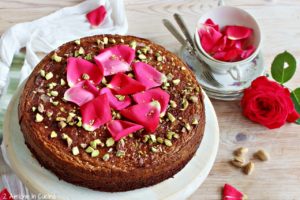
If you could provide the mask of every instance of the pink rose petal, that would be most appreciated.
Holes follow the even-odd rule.
[[[232,49],[231,49],[227,51],[218,52],[213,55],[214,58],[218,60],[229,62],[233,62],[238,60],[239,57],[243,50],[235,48],[234,48]]]
[[[245,39],[250,37],[253,31],[252,29],[247,27],[241,26],[226,26],[224,29],[225,35],[229,38],[227,39],[234,40],[238,40]]]
[[[120,111],[121,115],[128,119],[133,121],[134,122],[143,126],[144,126],[145,130],[149,132],[154,132],[158,126],[159,125],[161,106],[160,108],[160,103],[157,101],[151,101],[153,102],[144,103],[135,105],[127,108]]]
[[[113,90],[118,94],[123,95],[127,95],[132,94],[143,91],[145,90],[145,86],[143,85],[139,82],[122,73],[117,73],[119,74],[114,75],[111,81],[107,86],[107,87],[112,89]]]
[[[212,27],[208,25],[204,25],[199,29],[198,33],[199,35],[202,48],[208,53],[210,53],[213,48],[217,42],[221,39],[223,35],[218,31],[216,30]]]
[[[123,137],[124,137],[143,128],[143,126],[126,121],[122,120],[113,120],[109,122],[108,121],[107,127],[108,129],[115,141],[117,141]]]
[[[80,106],[93,99],[99,94],[99,90],[93,85],[88,81],[82,81],[65,91],[64,96],[64,100],[72,102]]]
[[[159,88],[155,88],[153,89],[152,89],[138,93],[137,93],[132,96],[135,102],[139,104],[141,103],[145,103],[150,102],[154,100],[156,100],[160,103],[161,109],[161,116],[165,116],[164,115],[167,109],[170,97],[170,95],[166,92],[163,90]]]
[[[255,48],[253,45],[250,45],[247,49],[243,50],[240,56],[241,56],[241,59],[245,59],[252,55],[256,49]]]
[[[106,94],[101,94],[103,95],[100,95],[94,99],[86,103],[80,107],[81,114],[82,116],[83,128],[88,131],[93,131],[98,128],[112,119],[110,105],[109,107],[109,102]]]
[[[67,81],[69,86],[71,87],[77,83],[83,80],[88,80],[92,82],[93,84],[97,84],[100,83],[103,77],[103,69],[92,63],[84,59],[80,58],[71,57],[67,59]]]
[[[245,199],[242,197],[244,197],[243,193],[242,193],[232,186],[228,184],[225,184],[223,190],[223,200],[227,199],[234,200],[241,200]]]
[[[136,79],[146,87],[146,89],[148,89],[159,86],[164,82],[166,81],[166,76],[162,73],[161,73],[153,67],[150,65],[143,62],[137,62],[133,64],[133,69]]]
[[[112,75],[121,72],[125,72],[130,70],[130,65],[135,57],[135,50],[130,47],[126,45],[118,45],[108,48],[106,48],[98,55],[94,57],[94,59],[97,65],[102,67],[104,70],[104,76]]]
[[[93,10],[86,14],[86,17],[89,22],[92,26],[99,26],[103,21],[105,17],[107,12],[106,11],[105,7],[102,5],[97,8]]]
[[[108,99],[110,107],[116,110],[121,110],[125,108],[131,104],[131,100],[129,96],[124,96],[124,98],[123,100],[119,100],[113,92],[108,88],[103,88],[102,90],[101,88],[100,94],[107,94]]]
[[[219,25],[214,23],[212,19],[208,18],[204,23],[206,25],[208,25],[215,29],[217,31],[219,31]]]

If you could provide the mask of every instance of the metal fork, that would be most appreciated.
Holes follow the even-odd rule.
[[[224,86],[222,84],[217,81],[211,72],[210,67],[198,57],[192,38],[189,32],[180,16],[177,14],[175,14],[174,17],[179,26],[184,34],[187,40],[186,41],[183,37],[175,27],[169,20],[165,19],[163,19],[163,23],[165,26],[176,39],[184,46],[186,46],[186,48],[190,54],[191,55],[195,58],[196,58],[199,63],[203,66],[201,71],[201,75],[203,79],[210,83],[214,86],[219,88]]]

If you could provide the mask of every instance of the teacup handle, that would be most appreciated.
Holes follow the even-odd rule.
[[[240,73],[240,69],[239,71],[238,66],[239,65],[235,66],[229,69],[228,72],[234,80],[240,81],[241,78]]]

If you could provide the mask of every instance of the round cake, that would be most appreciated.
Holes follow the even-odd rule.
[[[69,42],[61,46],[46,56],[35,68],[25,84],[19,103],[19,122],[26,144],[32,153],[42,166],[53,172],[58,178],[71,183],[96,190],[114,192],[131,190],[153,185],[173,176],[183,168],[194,155],[200,144],[204,132],[205,122],[205,113],[202,92],[193,73],[178,57],[161,46],[146,39],[131,36],[109,35],[96,35]]]

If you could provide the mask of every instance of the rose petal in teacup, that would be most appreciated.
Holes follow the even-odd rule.
[[[227,37],[231,40],[239,40],[249,38],[252,34],[253,30],[250,28],[243,26],[227,26],[224,28],[224,32]]]
[[[222,33],[216,30],[211,26],[203,24],[201,28],[199,29],[198,33],[200,38],[201,44],[203,48],[206,52],[210,53],[212,49],[218,41],[218,40],[222,38]]]

